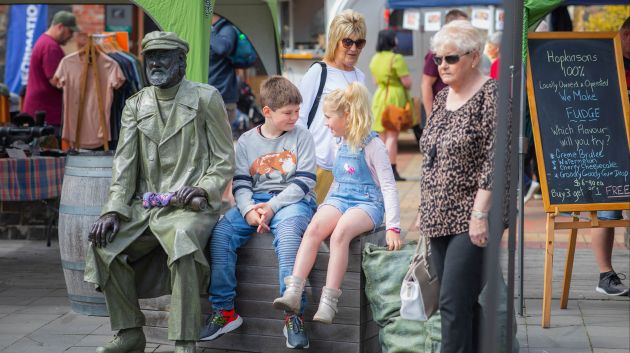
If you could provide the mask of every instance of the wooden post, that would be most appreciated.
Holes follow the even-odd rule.
[[[550,315],[551,307],[552,287],[554,240],[554,224],[556,213],[547,213],[546,226],[546,243],[544,275],[543,303],[542,314],[542,327],[547,329],[550,325]]]
[[[94,84],[96,89],[98,108],[99,120],[99,124],[103,134],[102,138],[104,149],[105,151],[109,151],[108,139],[109,135],[109,131],[107,127],[105,116],[104,107],[102,88],[100,82],[100,77],[98,71],[97,52],[95,43],[90,47],[90,52],[92,59],[92,69],[94,80]]]
[[[561,309],[566,309],[567,307],[569,294],[570,284],[572,276],[572,270],[573,266],[576,243],[577,233],[577,227],[570,230],[567,256],[566,258],[562,290],[560,306]],[[579,220],[578,216],[580,212],[575,212],[572,218],[574,222]]]
[[[80,85],[81,89],[79,93],[79,109],[77,119],[77,123],[75,135],[74,146],[77,150],[80,148],[80,144],[82,123],[85,105],[86,88],[88,73],[89,64],[91,59],[91,54],[90,49],[93,45],[91,36],[88,36],[88,42],[85,48],[83,48],[84,62],[82,66],[82,70],[80,80]]]
[[[550,317],[552,293],[553,258],[554,246],[554,233],[556,229],[571,229],[569,238],[568,251],[565,267],[561,297],[560,308],[566,310],[569,297],[570,284],[576,244],[577,230],[583,228],[599,228],[630,227],[630,220],[625,219],[619,220],[598,220],[596,211],[590,211],[591,221],[579,221],[579,212],[574,212],[572,220],[564,222],[556,222],[555,218],[559,213],[556,207],[556,212],[547,212],[546,230],[547,236],[545,259],[542,316],[541,326],[547,329],[550,325]]]

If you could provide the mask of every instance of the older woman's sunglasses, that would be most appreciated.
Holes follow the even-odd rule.
[[[343,46],[345,49],[349,49],[354,45],[356,45],[357,49],[361,49],[365,46],[366,42],[366,40],[365,39],[361,39],[353,40],[349,38],[343,38],[341,41]]]
[[[450,65],[456,64],[460,59],[463,56],[467,55],[471,53],[471,51],[469,51],[465,53],[460,55],[437,56],[433,56],[433,60],[436,65],[439,66],[441,65],[443,61]]]

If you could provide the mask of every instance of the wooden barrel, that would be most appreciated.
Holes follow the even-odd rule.
[[[60,202],[58,227],[59,233],[59,244],[64,275],[72,310],[80,314],[96,316],[109,316],[103,294],[95,290],[93,285],[83,281],[85,265],[85,256],[88,246],[88,233],[91,226],[98,218],[102,207],[107,197],[111,181],[113,156],[76,155],[68,156],[66,160],[62,191]]]

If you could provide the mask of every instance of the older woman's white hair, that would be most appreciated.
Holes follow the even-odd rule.
[[[480,31],[473,27],[469,21],[463,20],[456,20],[447,24],[436,33],[431,40],[431,49],[434,53],[442,51],[446,49],[452,49],[453,47],[457,50],[463,52],[471,52],[473,51],[482,52],[485,43],[484,38]]]

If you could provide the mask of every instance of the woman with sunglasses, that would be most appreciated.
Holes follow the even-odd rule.
[[[365,77],[364,73],[355,66],[366,43],[366,26],[364,17],[360,13],[350,10],[344,10],[335,16],[331,22],[323,62],[312,65],[303,78],[299,86],[303,101],[300,108],[298,124],[307,127],[313,136],[316,146],[317,180],[315,189],[318,205],[325,199],[333,180],[334,143],[333,136],[330,131],[324,124],[325,120],[321,103],[326,95],[336,89],[344,89],[353,82],[364,83]],[[317,97],[322,77],[325,80],[321,96]],[[322,70],[326,70],[324,78]]]
[[[409,71],[403,56],[392,51],[397,45],[396,33],[392,30],[381,30],[378,35],[376,50],[377,52],[372,58],[369,67],[373,77],[378,86],[376,91],[372,100],[372,112],[374,121],[371,129],[377,132],[386,145],[393,173],[396,181],[406,181],[399,174],[396,167],[396,163],[398,148],[398,138],[401,131],[395,130],[388,130],[383,127],[381,119],[382,113],[387,106],[392,105],[402,108],[408,103],[408,97],[407,90],[411,88],[412,81],[409,75]]]
[[[442,327],[442,353],[470,353],[479,351],[481,314],[478,298],[482,288],[483,256],[488,240],[488,213],[490,206],[497,104],[496,82],[481,73],[480,69],[484,38],[468,21],[457,20],[446,25],[432,38],[431,48],[441,78],[448,86],[438,93],[433,104],[432,112],[420,141],[420,148],[425,157],[421,169],[420,192],[420,202],[416,224],[422,236],[429,237],[433,264],[441,283],[439,303]]]

